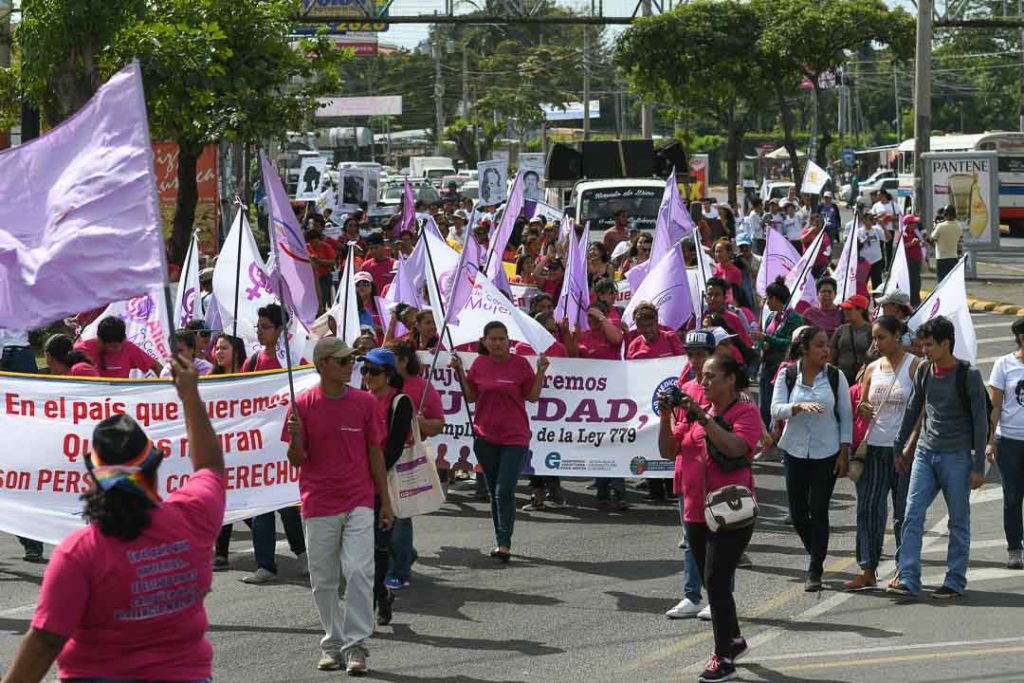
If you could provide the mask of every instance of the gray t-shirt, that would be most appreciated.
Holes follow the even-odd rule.
[[[855,384],[857,374],[864,365],[876,359],[877,355],[872,352],[871,324],[866,323],[855,329],[850,323],[844,323],[837,328],[830,340],[830,347],[836,354],[836,365],[842,370],[850,385]]]

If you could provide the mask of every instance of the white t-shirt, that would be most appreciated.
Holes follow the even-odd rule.
[[[876,225],[873,225],[869,228],[861,226],[858,231],[858,240],[860,247],[860,255],[872,264],[882,260],[882,243],[885,237],[884,231]]]
[[[755,211],[751,210],[748,214],[745,220],[745,227],[746,233],[753,239],[764,239],[765,237],[762,221],[762,217]]]
[[[783,221],[783,231],[788,241],[799,241],[802,233],[803,223],[799,214],[795,214],[793,217],[786,216]]]
[[[999,423],[996,430],[996,435],[1018,440],[1024,440],[1024,364],[1017,358],[1015,353],[1011,353],[997,359],[992,369],[988,385],[1004,392],[1002,408]]]
[[[883,224],[883,230],[886,232],[894,232],[897,226],[899,211],[896,205],[893,201],[885,202],[878,201],[873,205],[871,210],[872,214],[879,218],[879,222]],[[886,216],[890,217],[888,219],[884,218]]]

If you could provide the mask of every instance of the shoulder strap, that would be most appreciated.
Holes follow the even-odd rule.
[[[785,372],[785,381],[790,397],[791,402],[791,395],[796,383],[797,377],[797,364],[793,364],[787,365]]]
[[[834,399],[834,413],[838,424],[839,420],[839,369],[831,364],[826,364],[826,371],[829,383]]]
[[[259,352],[250,356],[243,364],[242,372],[251,372],[254,370],[257,356]]]

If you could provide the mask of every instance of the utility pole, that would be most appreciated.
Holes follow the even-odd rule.
[[[931,48],[932,26],[932,0],[918,0],[917,9],[914,98],[915,123],[914,180],[914,209],[919,212],[923,211],[924,205],[923,168],[922,155],[930,150],[931,118]]]
[[[896,112],[895,127],[896,130],[897,144],[901,143],[903,139],[899,92],[898,77],[895,60],[892,65],[892,69],[894,86],[895,108]]]
[[[432,49],[435,65],[435,81],[434,86],[435,108],[435,122],[436,136],[435,155],[442,155],[442,140],[444,132],[444,115],[443,108],[444,84],[442,79],[441,60],[442,55],[440,43],[441,39],[438,35],[435,39],[432,45]]]
[[[589,140],[590,136],[590,65],[589,26],[584,24],[583,29],[583,115],[584,119],[583,124],[583,132],[584,140]]]
[[[468,61],[468,53],[464,45],[462,55],[462,117],[468,121],[469,119],[469,84]]]
[[[1021,78],[1019,127],[1021,132],[1024,132],[1024,24],[1022,24],[1018,31],[1018,48],[1021,52]],[[1018,0],[1017,5],[1017,14],[1018,20],[1024,21],[1024,2]]]
[[[654,113],[653,104],[645,101],[642,105],[641,128],[641,135],[643,139],[651,139],[653,135],[653,117]],[[652,0],[643,0],[642,5],[642,16],[648,17],[652,16]]]

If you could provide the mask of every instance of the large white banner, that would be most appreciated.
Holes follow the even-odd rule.
[[[531,461],[523,470],[539,474],[578,477],[672,477],[675,461],[660,459],[657,442],[660,421],[655,407],[658,390],[676,381],[685,363],[685,357],[627,361],[625,362],[552,358],[540,400],[526,404],[532,430]],[[448,354],[443,352],[431,381],[440,394],[446,417],[446,425],[442,434],[431,439],[441,467],[469,468],[475,463],[472,431],[461,389],[448,364]],[[467,369],[471,366],[476,354],[460,354]],[[421,353],[423,367],[429,367],[430,354]]]
[[[158,471],[158,491],[164,496],[180,487],[192,473],[181,404],[170,381],[91,381],[0,373],[3,388],[0,406],[0,432],[8,435],[0,457],[0,530],[54,544],[82,524],[80,495],[91,485],[84,464],[96,422],[116,413],[131,414],[167,456]],[[225,455],[227,494],[226,522],[239,521],[298,502],[298,470],[288,463],[281,432],[289,399],[287,377],[283,372],[201,378],[200,392]],[[298,392],[315,385],[319,378],[311,368],[295,372],[295,388]]]

